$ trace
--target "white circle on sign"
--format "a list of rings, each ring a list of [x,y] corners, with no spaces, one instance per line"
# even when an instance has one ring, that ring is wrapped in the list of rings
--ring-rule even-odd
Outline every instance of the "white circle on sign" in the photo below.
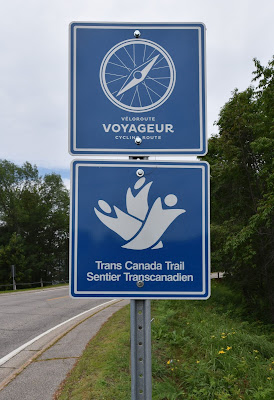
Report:
[[[174,64],[172,59],[166,50],[158,44],[149,40],[141,39],[131,39],[119,43],[110,49],[103,59],[100,69],[100,81],[102,89],[109,100],[118,107],[124,110],[137,113],[150,111],[160,106],[166,101],[173,91],[176,79],[176,73]]]
[[[170,207],[174,206],[175,205],[176,205],[178,200],[176,196],[172,194],[170,194],[166,196],[164,200],[165,204]]]

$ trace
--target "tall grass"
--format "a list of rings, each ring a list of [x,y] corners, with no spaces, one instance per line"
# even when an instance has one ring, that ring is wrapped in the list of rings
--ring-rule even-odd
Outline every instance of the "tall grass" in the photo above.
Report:
[[[163,301],[153,302],[153,313],[155,317],[152,328],[153,334],[153,357],[154,399],[169,400],[177,399],[194,400],[198,399],[211,400],[239,399],[248,400],[267,399],[274,400],[273,374],[274,366],[274,353],[273,334],[271,334],[270,328],[259,321],[243,320],[244,311],[242,307],[242,300],[223,285],[214,285],[212,298],[206,302],[196,301]]]
[[[271,327],[260,322],[245,318],[241,298],[221,284],[214,284],[212,292],[212,298],[206,301],[152,301],[152,346],[153,400],[274,400],[274,347]],[[127,307],[116,314],[105,324],[97,336],[91,341],[80,360],[63,387],[62,392],[56,398],[66,400],[70,399],[77,400],[130,400],[130,359],[129,308]]]

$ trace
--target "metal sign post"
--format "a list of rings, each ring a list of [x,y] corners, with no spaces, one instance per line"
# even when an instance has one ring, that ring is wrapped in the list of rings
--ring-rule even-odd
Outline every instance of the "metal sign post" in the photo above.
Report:
[[[16,270],[14,265],[12,265],[11,268],[12,274],[13,286],[13,290],[16,290],[16,282],[15,280]]]
[[[132,400],[151,400],[152,396],[152,384],[151,361],[151,309],[150,300],[131,300],[131,384]]]

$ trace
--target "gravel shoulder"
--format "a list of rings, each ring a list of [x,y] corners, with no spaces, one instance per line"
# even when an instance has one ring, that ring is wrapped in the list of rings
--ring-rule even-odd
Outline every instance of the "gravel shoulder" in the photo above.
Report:
[[[103,304],[88,315],[83,316],[78,320],[74,320],[69,326],[63,327],[60,331],[51,333],[51,337],[43,338],[30,346],[0,367],[0,400],[13,400],[16,398],[21,398],[25,400],[51,400],[55,392],[82,353],[87,344],[111,315],[130,302],[127,300],[121,300],[106,304]]]

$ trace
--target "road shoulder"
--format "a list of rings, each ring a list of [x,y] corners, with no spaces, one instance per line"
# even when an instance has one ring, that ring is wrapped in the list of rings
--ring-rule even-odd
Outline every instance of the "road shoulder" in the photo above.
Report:
[[[59,333],[59,336],[52,339],[51,343],[36,343],[26,349],[3,366],[0,370],[2,382],[1,387],[3,388],[0,393],[0,400],[14,400],[14,398],[24,398],[24,400],[33,400],[37,399],[50,400],[62,381],[66,376],[82,353],[87,344],[90,340],[99,330],[103,323],[107,321],[110,316],[128,303],[127,299],[105,306],[103,305],[94,313],[75,323],[68,329],[64,332]]]

